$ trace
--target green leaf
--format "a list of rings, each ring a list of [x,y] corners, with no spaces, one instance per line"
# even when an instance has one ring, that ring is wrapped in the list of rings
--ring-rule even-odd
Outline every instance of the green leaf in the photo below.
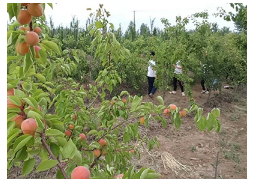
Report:
[[[132,179],[140,179],[142,172],[148,168],[142,167],[144,168],[142,168],[134,175]]]
[[[22,99],[30,105],[28,106],[30,106],[35,109],[38,109],[38,104],[36,100],[32,97],[30,97]]]
[[[212,113],[208,113],[207,120],[207,131],[211,131],[215,125],[215,119],[216,119]]]
[[[161,175],[157,173],[148,173],[145,177],[144,179],[156,179],[160,177],[161,177]]]
[[[145,179],[148,173],[149,169],[150,168],[145,169],[141,174],[140,179]]]
[[[26,53],[24,59],[23,69],[23,73],[25,76],[27,72],[28,73],[31,66],[32,66],[33,62],[32,57],[30,53]]]
[[[30,82],[29,83],[25,82],[23,82],[22,87],[25,91],[30,92],[30,91],[32,88],[32,86]]]
[[[202,115],[197,123],[196,121],[196,124],[200,131],[204,131],[202,130],[206,129],[207,125],[207,121],[205,117],[203,116]]]
[[[50,148],[52,152],[55,157],[59,157],[58,156],[60,152],[60,146],[58,146],[58,145],[54,143],[50,143]]]
[[[181,125],[181,120],[179,116],[179,113],[178,112],[174,114],[174,121],[173,119],[176,129],[177,131]]]
[[[64,136],[64,133],[56,129],[52,129],[50,128],[45,131],[46,136]]]
[[[56,137],[55,138],[60,146],[63,147],[67,142],[66,138],[62,137],[58,137],[60,136]]]
[[[71,139],[64,145],[62,153],[65,158],[69,158],[72,159],[74,157],[77,150],[76,146]]]
[[[36,159],[32,158],[30,159],[25,161],[22,168],[22,175],[24,176],[29,174],[33,169],[36,162]]]
[[[220,115],[220,110],[218,108],[214,108],[214,110],[213,108],[211,112],[215,118],[219,117]]]
[[[47,57],[47,53],[42,49],[41,48],[38,52],[39,56],[39,60],[40,60],[43,65],[44,63],[44,65],[48,63]]]
[[[74,161],[76,162],[77,166],[81,166],[82,164],[82,155],[81,154],[77,149],[75,155],[73,158]]]
[[[7,140],[7,149],[9,149],[9,146],[10,148],[12,142],[18,135],[21,131],[20,129],[16,128],[12,130],[9,134]]]
[[[138,107],[136,106],[139,106],[142,100],[142,97],[134,96],[134,98],[132,102],[131,109],[131,111],[136,111],[134,110]]]
[[[98,133],[98,131],[96,130],[90,130],[87,135],[94,135]]]
[[[58,161],[56,160],[44,160],[46,161],[42,161],[37,167],[36,172],[44,171],[49,169],[55,166],[56,164],[57,166]]]
[[[217,133],[220,132],[220,121],[216,119],[216,120],[215,124],[216,122],[215,126],[215,130]]]
[[[21,102],[20,99],[15,96],[8,96],[9,100],[17,106],[21,106]]]
[[[28,154],[27,151],[27,147],[25,146],[17,152],[16,156],[16,160],[19,161],[23,161],[27,158]]]
[[[41,115],[38,113],[34,111],[30,110],[27,115],[28,118],[32,118],[36,119],[36,118],[41,120],[42,119],[43,119]],[[39,127],[41,127],[42,125],[39,126],[39,123],[37,122]]]
[[[51,50],[58,54],[61,54],[59,48],[57,44],[51,41],[44,40],[43,39],[42,44],[48,51],[52,51]]]
[[[97,21],[96,20],[95,25],[97,29],[102,28],[103,28],[103,25],[101,21]]]
[[[52,8],[53,10],[53,4],[51,3],[46,3]]]
[[[157,98],[160,104],[163,105],[164,105],[164,102],[161,96],[157,96]]]
[[[126,91],[122,91],[120,94],[120,96],[127,95],[128,95],[130,94]]]
[[[25,93],[22,91],[18,89],[14,89],[14,95],[18,97],[19,98],[23,98],[27,97]]]
[[[13,121],[8,121],[7,124],[7,134],[8,136],[9,132],[13,130],[15,126],[15,122]]]
[[[41,73],[40,75],[39,73],[34,75],[43,83],[47,82],[46,81],[46,79]]]
[[[153,150],[153,148],[155,144],[155,142],[152,138],[149,142],[149,152],[152,148]]]
[[[57,170],[56,177],[56,179],[64,179],[64,177],[61,171],[62,170]]]
[[[19,139],[18,137],[14,143],[13,150],[14,148],[14,153],[15,153],[20,149],[27,144],[32,137],[31,135],[23,135],[19,137]]]

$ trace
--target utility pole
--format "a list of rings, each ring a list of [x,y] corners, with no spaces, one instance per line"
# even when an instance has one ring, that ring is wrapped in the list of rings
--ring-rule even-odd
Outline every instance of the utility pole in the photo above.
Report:
[[[135,38],[136,30],[135,17],[135,11],[133,11],[134,13],[134,40]]]

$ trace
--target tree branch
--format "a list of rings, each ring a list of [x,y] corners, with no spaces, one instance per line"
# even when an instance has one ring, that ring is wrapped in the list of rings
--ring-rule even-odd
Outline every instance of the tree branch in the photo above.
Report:
[[[111,131],[124,124],[126,122],[123,122],[119,124],[114,127],[109,131]],[[102,138],[107,134],[109,134],[107,132],[103,134],[97,141],[98,141]]]
[[[60,160],[55,157],[50,148],[47,144],[45,139],[44,134],[41,134],[41,140],[43,145],[47,150],[52,159],[57,160],[58,161],[57,165],[58,167],[61,171],[65,179],[68,179],[68,177],[64,169],[61,164]]]

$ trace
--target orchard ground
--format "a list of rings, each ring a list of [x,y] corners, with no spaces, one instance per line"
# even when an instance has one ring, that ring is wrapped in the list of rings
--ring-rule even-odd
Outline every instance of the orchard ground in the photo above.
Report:
[[[214,130],[210,132],[201,132],[195,125],[193,115],[186,115],[182,120],[182,124],[179,130],[175,130],[174,124],[169,124],[166,128],[162,128],[161,124],[156,122],[150,121],[147,129],[141,124],[141,134],[151,137],[157,136],[160,143],[160,149],[155,146],[153,150],[148,151],[148,146],[139,146],[137,141],[132,143],[138,148],[141,154],[141,159],[133,158],[132,163],[136,169],[143,167],[148,167],[161,174],[163,179],[200,179],[213,179],[216,171],[217,178],[230,179],[247,179],[247,91],[246,87],[235,89],[222,89],[222,94],[220,98],[216,92],[212,92],[208,100],[208,94],[200,94],[201,90],[200,84],[196,84],[192,89],[194,99],[200,106],[204,108],[204,112],[210,112],[212,108],[217,107],[221,109],[220,122],[221,120],[221,130],[217,134]],[[36,173],[35,170],[25,177],[21,177],[21,169],[14,166],[10,171],[8,178],[34,178],[39,179],[50,178],[54,178],[57,168],[53,168],[48,171]],[[180,107],[190,107],[189,102],[187,97],[182,97],[179,89],[176,95],[172,95],[166,90],[164,99],[165,105],[174,104]],[[144,96],[143,102],[148,102],[153,101],[158,104],[156,96],[164,94],[158,90],[155,95],[153,100],[148,96]],[[215,169],[217,162],[217,154],[218,152],[218,164],[217,169]]]

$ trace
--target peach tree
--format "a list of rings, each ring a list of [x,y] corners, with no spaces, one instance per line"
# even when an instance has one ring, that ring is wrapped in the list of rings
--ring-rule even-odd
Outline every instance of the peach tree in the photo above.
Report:
[[[44,11],[46,4],[42,3],[7,3],[7,9],[10,20],[15,19],[8,27],[7,36],[7,48],[17,48],[15,53],[7,55],[7,167],[8,171],[14,166],[21,167],[23,176],[32,172],[35,168],[36,172],[45,171],[57,166],[56,178],[136,178],[159,178],[159,174],[148,168],[144,167],[138,170],[131,166],[131,158],[135,156],[140,157],[140,153],[134,143],[147,144],[150,151],[155,145],[159,148],[159,143],[157,138],[142,137],[139,128],[143,126],[148,127],[151,121],[156,121],[161,123],[163,127],[168,126],[168,121],[172,122],[176,129],[180,128],[182,118],[188,114],[195,114],[194,120],[199,130],[215,131],[220,132],[220,122],[218,118],[220,114],[220,109],[213,109],[207,117],[203,117],[203,109],[194,104],[188,109],[175,106],[177,105],[165,103],[161,96],[157,97],[159,105],[149,102],[144,102],[142,96],[132,96],[125,90],[110,100],[106,95],[122,82],[114,66],[121,61],[126,61],[130,52],[119,44],[112,32],[114,26],[106,20],[110,14],[101,4],[95,14],[96,18],[95,23],[89,26],[89,32],[93,37],[92,48],[95,52],[95,56],[101,61],[104,68],[99,74],[95,83],[85,88],[67,75],[59,71],[55,71],[56,76],[50,79],[47,78],[47,74],[56,69],[50,69],[54,64],[52,56],[62,56],[62,51],[56,43],[48,40],[47,32],[48,28],[44,22],[45,18]],[[57,72],[63,77],[58,80]],[[52,3],[46,3],[52,8]]]

